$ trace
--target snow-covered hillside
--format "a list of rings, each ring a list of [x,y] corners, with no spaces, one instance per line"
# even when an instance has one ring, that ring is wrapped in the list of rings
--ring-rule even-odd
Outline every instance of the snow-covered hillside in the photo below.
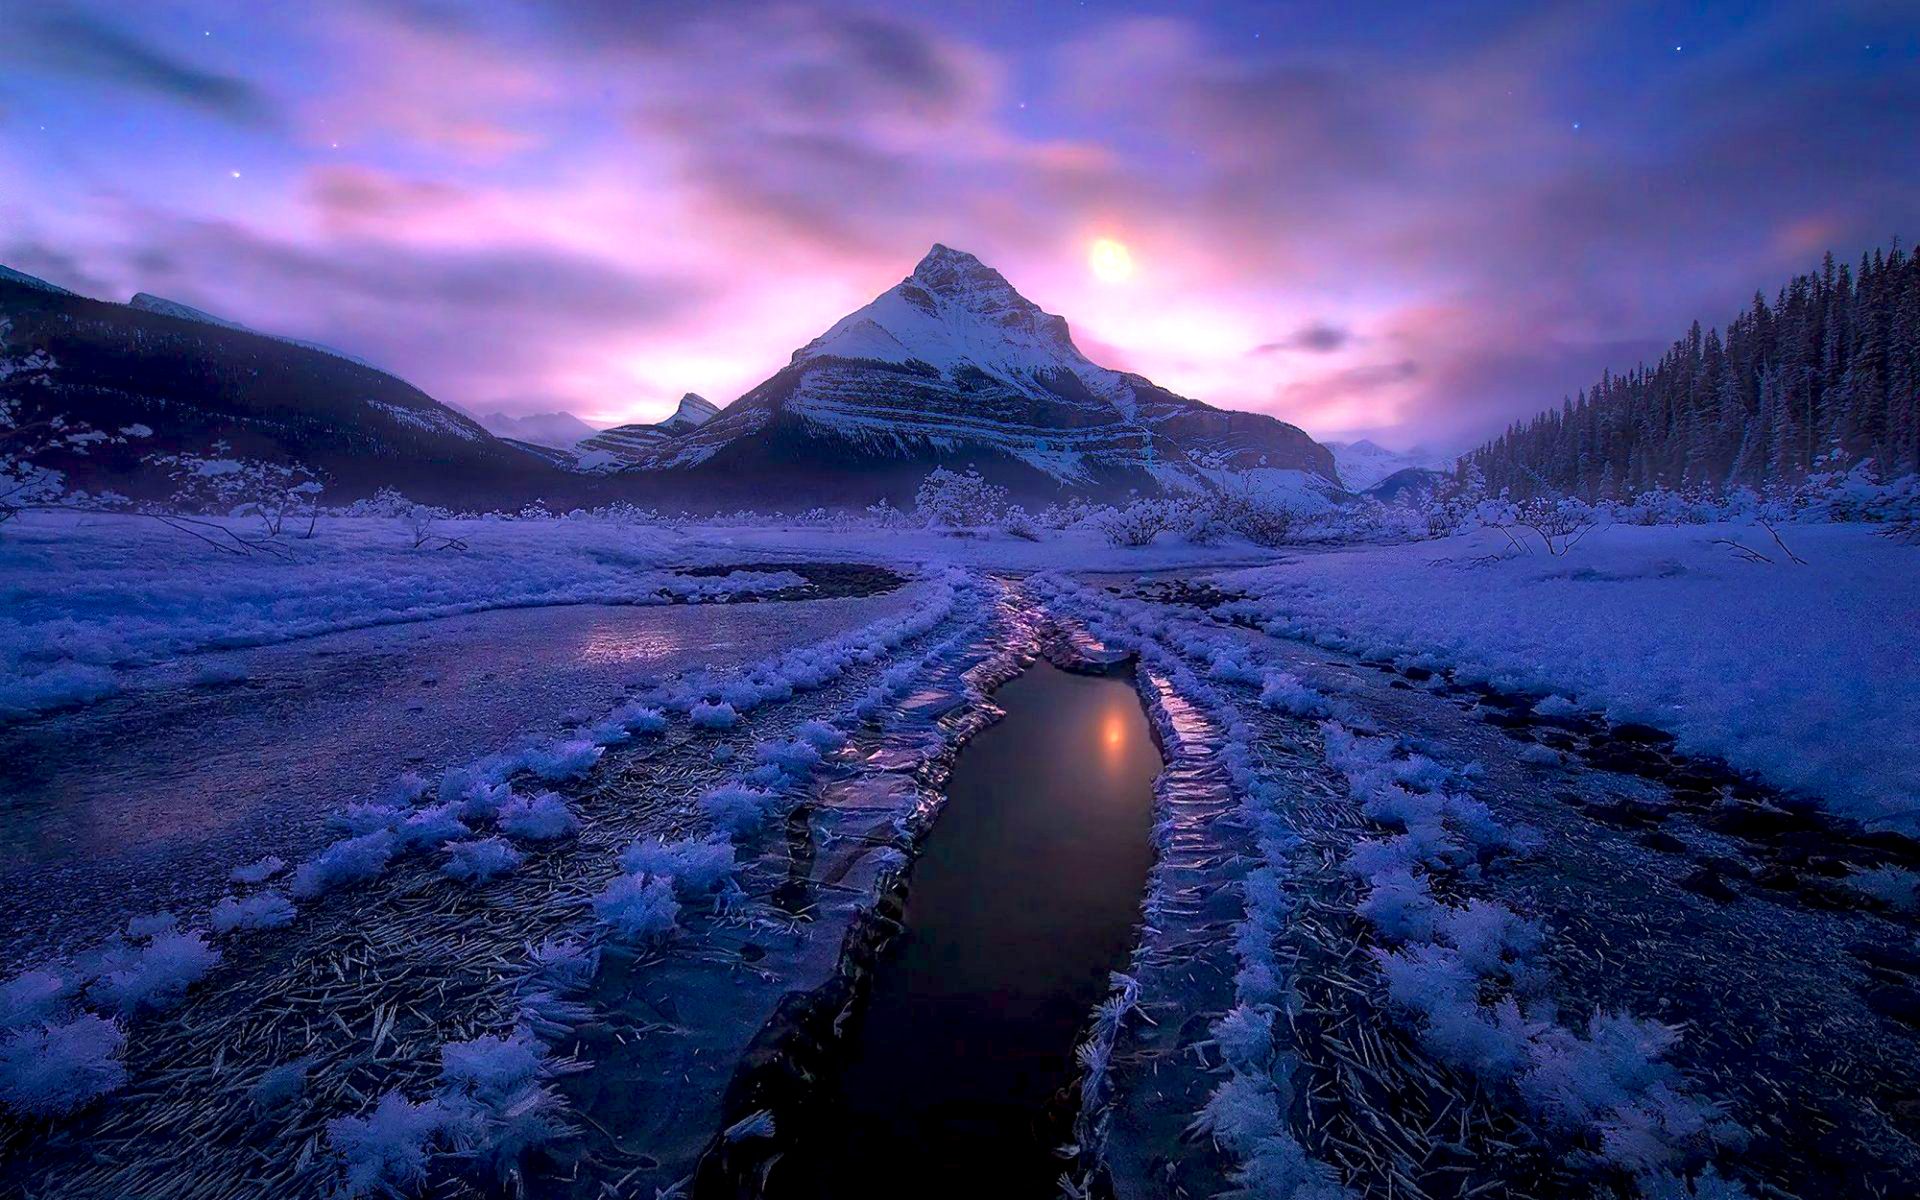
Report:
[[[556,449],[570,449],[582,440],[593,436],[599,431],[572,413],[565,410],[516,416],[497,411],[485,414],[470,414],[489,432],[499,437]]]

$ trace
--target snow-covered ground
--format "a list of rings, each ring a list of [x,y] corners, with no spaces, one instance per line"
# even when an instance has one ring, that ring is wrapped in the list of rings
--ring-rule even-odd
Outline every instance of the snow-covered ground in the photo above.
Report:
[[[207,649],[271,644],[328,632],[492,609],[568,604],[656,604],[777,590],[802,582],[788,573],[681,576],[672,567],[712,563],[682,536],[650,527],[615,523],[447,521],[434,528],[430,547],[417,549],[405,521],[381,519],[322,519],[312,537],[282,537],[273,553],[229,554],[146,519],[30,513],[9,524],[0,540],[0,719],[108,694],[118,686],[114,668],[155,662]],[[441,537],[459,538],[465,550],[435,549]]]
[[[964,536],[925,530],[835,530],[818,526],[655,526],[607,520],[446,520],[433,526],[434,539],[457,538],[465,550],[417,548],[406,521],[380,518],[322,518],[312,538],[282,537],[275,553],[235,556],[142,518],[31,513],[8,525],[0,540],[0,720],[99,698],[120,688],[125,669],[212,649],[267,645],[338,631],[497,609],[576,604],[657,604],[689,600],[720,600],[777,590],[804,582],[790,573],[750,569],[752,560],[877,560],[914,565],[950,562],[1019,571],[1097,563],[1121,570],[1269,562],[1275,555],[1246,545],[1201,548],[1169,538],[1142,550],[1114,549],[1092,530],[1050,531],[1039,544],[995,530]],[[724,575],[685,575],[677,567],[748,566]]]
[[[1847,815],[1920,829],[1920,760],[1912,751],[1920,701],[1920,549],[1876,536],[1869,525],[1802,525],[1782,529],[1787,543],[1806,565],[1789,563],[1763,530],[1744,525],[1649,527],[1619,525],[1596,531],[1564,556],[1506,554],[1506,537],[1491,530],[1435,542],[1304,555],[1275,566],[1221,575],[1221,585],[1251,598],[1233,608],[1269,629],[1361,655],[1454,669],[1457,678],[1513,689],[1550,692],[1616,720],[1646,723],[1676,734],[1685,751],[1720,756],[1778,786],[1811,792]],[[1719,539],[1736,540],[1773,558],[1771,565],[1742,561]]]
[[[1605,529],[1564,557],[1499,558],[1502,536],[1279,555],[1242,545],[1118,549],[1087,533],[961,537],[925,531],[647,527],[572,520],[458,523],[467,553],[411,551],[397,522],[336,523],[284,564],[133,545],[121,524],[6,532],[0,586],[32,602],[13,632],[58,649],[60,595],[77,596],[76,646],[125,636],[114,696],[0,728],[0,788],[39,787],[37,811],[14,806],[14,922],[95,848],[127,893],[60,917],[0,989],[0,1181],[39,1195],[183,1197],[248,1183],[290,1196],[439,1194],[519,1171],[540,1195],[674,1192],[712,1147],[756,1178],[797,1134],[740,1081],[742,1070],[783,1070],[753,1047],[811,1044],[848,997],[851,935],[910,883],[954,750],[994,715],[985,694],[1060,632],[1092,665],[1129,650],[1165,750],[1140,944],[1079,1042],[1073,1187],[1289,1196],[1562,1195],[1592,1200],[1884,1195],[1920,1166],[1912,1114],[1920,994],[1911,854],[1650,749],[1647,773],[1604,765],[1626,732],[1566,716],[1579,705],[1650,723],[1855,812],[1910,796],[1918,551],[1845,526],[1786,530],[1804,565],[1736,562],[1714,537],[1758,542],[1750,528]],[[694,563],[778,578],[782,562],[939,563],[886,595],[725,607],[634,607]],[[1381,655],[1560,697],[1536,721],[1473,694],[1360,663]],[[152,835],[208,868],[177,891]],[[218,621],[239,616],[265,645],[219,650]],[[273,624],[275,592],[329,632]],[[772,1107],[809,1102],[782,1081]],[[1197,575],[1247,597],[1224,603]]]

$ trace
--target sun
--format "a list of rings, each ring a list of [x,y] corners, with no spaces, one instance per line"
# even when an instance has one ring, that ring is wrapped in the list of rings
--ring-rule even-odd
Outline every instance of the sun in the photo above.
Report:
[[[1132,256],[1126,245],[1112,238],[1098,238],[1092,244],[1089,254],[1089,265],[1096,278],[1105,283],[1121,283],[1132,277],[1135,268]]]

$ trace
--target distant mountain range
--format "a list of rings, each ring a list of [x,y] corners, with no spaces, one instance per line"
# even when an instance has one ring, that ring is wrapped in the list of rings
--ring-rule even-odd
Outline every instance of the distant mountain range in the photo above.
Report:
[[[1334,456],[1341,481],[1350,491],[1365,492],[1398,473],[1409,470],[1441,471],[1451,469],[1453,461],[1450,457],[1431,453],[1418,449],[1402,452],[1388,450],[1369,440],[1362,439],[1354,442],[1328,442],[1323,444]]]
[[[474,415],[474,419],[490,432],[499,437],[556,449],[570,449],[581,441],[598,433],[598,429],[568,411],[549,412],[515,416],[500,412]]]
[[[595,432],[570,414],[472,419],[378,368],[319,345],[266,335],[189,306],[142,293],[126,306],[88,299],[0,267],[0,364],[44,349],[34,372],[0,372],[0,391],[107,429],[137,422],[157,431],[142,450],[196,448],[225,439],[242,455],[304,461],[328,474],[333,495],[352,496],[389,484],[419,498],[478,507],[542,498],[572,503],[619,497],[692,509],[904,502],[934,466],[974,467],[1024,501],[1199,491],[1230,481],[1283,490],[1337,491],[1343,479],[1334,455],[1299,429],[1269,416],[1218,409],[1089,361],[1074,345],[1065,321],[1026,301],[1001,275],[968,254],[937,245],[903,281],[793,354],[789,364],[725,409],[689,393],[668,420]],[[132,450],[61,463],[82,481],[139,492],[138,463]]]

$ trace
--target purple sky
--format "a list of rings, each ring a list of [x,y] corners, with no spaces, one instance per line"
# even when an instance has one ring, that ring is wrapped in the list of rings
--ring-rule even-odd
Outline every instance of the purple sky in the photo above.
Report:
[[[599,423],[663,417],[687,389],[726,404],[844,314],[898,280],[935,240],[977,253],[1041,306],[1066,316],[1089,356],[1208,402],[1275,413],[1320,435],[1456,448],[1660,350],[1695,317],[1714,325],[1830,248],[1847,258],[1912,228],[1920,186],[1920,26],[1911,3],[1620,5],[1507,3],[1099,4],[791,4],[337,0],[311,5],[18,2],[0,42],[0,262],[106,299],[148,290],[260,328],[323,341],[384,365],[471,411],[569,409]],[[1101,238],[1125,244],[1135,269],[1121,281],[1094,272],[1089,252]]]

